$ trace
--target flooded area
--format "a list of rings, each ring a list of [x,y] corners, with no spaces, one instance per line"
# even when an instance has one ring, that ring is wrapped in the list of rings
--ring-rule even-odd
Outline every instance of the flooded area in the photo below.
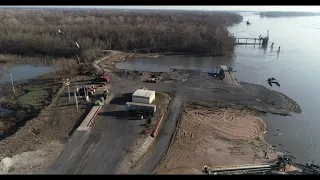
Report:
[[[320,84],[317,83],[320,73],[319,64],[320,54],[317,54],[317,50],[320,45],[320,41],[314,40],[320,37],[320,16],[308,17],[260,18],[260,16],[249,13],[243,13],[244,21],[249,20],[252,24],[248,27],[245,22],[233,26],[228,29],[238,38],[244,37],[248,37],[252,38],[267,35],[267,30],[270,30],[270,38],[268,47],[264,49],[252,45],[244,46],[246,45],[237,46],[235,50],[235,56],[229,57],[202,57],[180,56],[167,56],[156,59],[135,59],[117,64],[117,68],[122,69],[159,72],[160,71],[168,71],[172,68],[183,69],[197,69],[207,72],[214,71],[217,65],[221,64],[225,64],[234,68],[238,80],[246,82],[260,84],[285,94],[297,102],[302,107],[302,113],[297,115],[284,117],[280,116],[270,115],[263,117],[269,127],[266,136],[267,141],[281,151],[294,156],[297,162],[303,163],[314,160],[320,164],[320,123],[319,119],[320,113],[318,109],[320,102],[320,96],[317,95],[320,90]],[[275,78],[280,81],[281,87],[276,86],[270,87],[266,80],[271,77]],[[276,51],[280,45],[282,51],[278,54]],[[272,42],[274,42],[274,49],[269,48]]]
[[[38,77],[39,76],[58,70],[59,66],[59,62],[63,60],[43,59],[38,59],[40,60],[36,60],[21,64],[15,64],[11,66],[6,68],[7,73],[5,72],[1,72],[0,80],[0,84],[2,84],[10,82],[10,72],[12,75],[14,83],[15,82],[21,82]]]

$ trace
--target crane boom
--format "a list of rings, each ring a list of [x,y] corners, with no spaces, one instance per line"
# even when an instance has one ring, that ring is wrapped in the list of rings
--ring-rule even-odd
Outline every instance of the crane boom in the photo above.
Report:
[[[59,34],[63,36],[69,43],[73,45],[74,43],[78,49],[80,49],[80,45],[76,42],[74,42],[69,38],[68,38],[64,35],[60,29],[58,29]],[[78,63],[80,63],[80,59],[78,54],[77,57]]]

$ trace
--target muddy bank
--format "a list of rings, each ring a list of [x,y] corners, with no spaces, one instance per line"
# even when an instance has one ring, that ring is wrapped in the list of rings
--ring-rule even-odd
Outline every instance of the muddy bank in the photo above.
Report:
[[[220,166],[235,165],[259,163],[272,161],[277,159],[278,155],[277,151],[266,143],[264,139],[264,132],[266,129],[266,124],[258,117],[258,113],[247,109],[243,107],[228,108],[227,106],[224,107],[206,103],[204,104],[193,102],[186,105],[183,110],[176,134],[173,140],[173,142],[164,158],[153,173],[160,174],[173,174],[177,173],[194,174],[201,174],[201,169],[204,165],[211,166]]]
[[[128,70],[114,70],[113,73],[118,77],[122,79],[139,82],[147,82],[151,86],[157,86],[157,89],[173,90],[174,89],[184,93],[188,97],[200,98],[204,100],[211,100],[217,102],[233,105],[245,106],[249,108],[258,110],[262,113],[270,113],[279,115],[288,116],[302,111],[299,105],[293,100],[287,96],[279,92],[271,90],[261,85],[240,82],[241,87],[238,87],[226,84],[224,81],[214,77],[211,73],[207,73],[195,70],[172,69],[170,72],[144,72]],[[195,92],[197,91],[203,91],[202,95]]]
[[[262,107],[255,106],[254,108],[258,109],[265,113],[269,112],[275,114],[285,116],[293,115],[293,113],[301,113],[302,111],[301,106],[300,108],[299,104],[289,97],[282,93],[272,90],[260,85],[241,82],[241,83],[243,87],[261,106]]]

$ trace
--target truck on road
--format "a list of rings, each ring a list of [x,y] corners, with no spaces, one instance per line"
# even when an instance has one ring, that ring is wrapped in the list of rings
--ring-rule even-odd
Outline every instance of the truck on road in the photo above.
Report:
[[[129,111],[130,115],[136,117],[142,116],[145,117],[149,118],[153,117],[156,111],[156,105],[152,104],[137,103],[131,102],[127,102],[126,105],[126,110]]]

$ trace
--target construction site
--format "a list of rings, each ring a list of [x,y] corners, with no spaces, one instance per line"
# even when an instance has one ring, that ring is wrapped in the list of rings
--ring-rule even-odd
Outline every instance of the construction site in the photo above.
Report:
[[[266,113],[287,116],[301,112],[301,108],[294,100],[279,92],[271,90],[261,85],[247,83],[238,81],[232,68],[224,64],[217,65],[215,73],[196,70],[172,68],[170,72],[154,72],[117,69],[115,64],[137,58],[160,58],[162,54],[152,53],[132,53],[111,50],[111,43],[110,50],[100,50],[101,57],[92,62],[85,64],[77,53],[75,60],[79,66],[87,70],[87,74],[73,75],[58,81],[49,81],[51,74],[36,80],[38,86],[16,91],[12,78],[11,85],[15,95],[0,102],[17,101],[17,105],[34,103],[34,106],[40,106],[29,120],[25,120],[30,109],[25,110],[20,123],[10,124],[0,124],[2,132],[8,132],[0,142],[0,174],[206,174],[210,175],[235,174],[320,174],[319,166],[314,163],[300,164],[294,162],[293,158],[282,153],[267,143],[264,138],[267,132],[267,126],[260,116]],[[60,35],[79,50],[81,45],[72,41],[59,30]],[[65,71],[69,71],[68,66],[63,66]],[[19,114],[11,113],[15,119]],[[42,103],[44,97],[48,102]]]
[[[34,140],[28,144],[35,144],[32,149],[16,147],[17,151],[12,151],[1,159],[2,174],[44,173],[49,174],[171,174],[213,174],[222,173],[214,168],[221,165],[228,169],[230,165],[237,165],[241,169],[242,165],[268,163],[275,163],[282,154],[266,143],[264,137],[266,126],[259,115],[265,113],[288,115],[302,111],[298,105],[291,99],[280,93],[266,89],[262,86],[238,82],[231,69],[221,64],[216,74],[211,74],[190,70],[175,70],[161,73],[141,72],[115,69],[115,62],[129,60],[135,55],[114,51],[108,51],[106,56],[96,61],[92,65],[97,70],[93,78],[85,80],[64,79],[62,89],[57,100],[63,98],[66,104],[70,104],[75,112],[74,124],[68,125],[69,138],[63,143],[58,139],[51,139],[41,140],[42,134],[41,130],[35,129],[29,138]],[[7,150],[22,141],[26,130],[36,126],[37,121],[31,121],[14,135],[1,142]],[[66,108],[64,113],[71,117],[70,111]],[[204,172],[203,167],[208,167]]]

